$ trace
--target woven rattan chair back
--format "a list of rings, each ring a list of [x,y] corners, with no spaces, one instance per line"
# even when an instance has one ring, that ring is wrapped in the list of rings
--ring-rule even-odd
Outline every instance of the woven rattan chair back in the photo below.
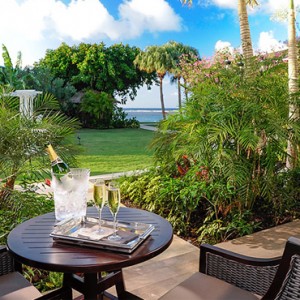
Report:
[[[293,255],[291,261],[290,268],[284,281],[281,289],[279,293],[276,298],[276,300],[288,300],[299,299],[300,297],[300,256],[298,255]]]
[[[288,239],[280,264],[278,270],[272,283],[270,287],[267,292],[262,299],[289,300],[300,299],[300,239],[292,237]]]
[[[6,247],[4,246],[0,246],[0,276],[3,275],[7,274],[14,271],[14,263],[12,258],[10,254],[6,251]]]
[[[261,296],[265,295],[269,288],[274,278],[278,268],[278,265],[270,266],[262,266],[258,267],[254,265],[246,265],[223,257],[212,253],[207,253],[207,265],[206,274],[217,278],[227,282],[236,286],[243,289]],[[246,276],[247,280],[243,280]]]

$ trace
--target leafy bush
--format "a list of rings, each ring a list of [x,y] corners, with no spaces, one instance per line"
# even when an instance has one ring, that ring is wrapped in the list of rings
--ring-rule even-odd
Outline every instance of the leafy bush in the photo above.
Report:
[[[49,94],[45,94],[35,98],[33,114],[32,118],[27,118],[20,115],[18,105],[19,100],[7,95],[11,92],[4,89],[0,95],[0,206],[0,243],[5,245],[7,236],[14,227],[28,219],[54,210],[53,200],[43,195],[38,195],[30,187],[30,183],[39,181],[49,171],[50,163],[47,157],[45,160],[45,145],[50,142],[56,145],[60,144],[60,152],[66,161],[71,162],[75,162],[72,156],[72,147],[67,145],[68,151],[62,151],[62,144],[68,144],[66,137],[73,134],[78,125],[76,119],[70,119],[63,115],[58,109],[58,104],[55,98]],[[51,285],[49,282],[53,282],[51,275],[48,280],[48,272],[39,275],[40,271],[32,268],[31,271],[27,268],[28,274],[34,272],[34,276],[29,279],[35,283],[35,278],[39,279],[43,278],[44,282]],[[16,182],[22,185],[22,191],[18,191],[14,190]],[[40,280],[38,284],[42,284]]]
[[[127,119],[128,114],[120,107],[115,106],[111,122],[111,127],[116,128],[138,128],[140,127],[140,123],[139,122],[135,117]]]
[[[29,219],[44,213],[50,212],[54,210],[54,203],[52,199],[44,195],[40,195],[35,193],[31,191],[19,191],[15,190],[9,195],[9,199],[5,202],[8,204],[0,209],[0,244],[6,244],[6,238],[9,232],[15,227],[19,224]]]
[[[157,212],[167,217],[178,232],[183,233],[196,228],[198,240],[217,242],[242,235],[289,220],[299,214],[299,170],[286,170],[285,165],[287,157],[287,141],[292,127],[293,133],[293,143],[298,144],[300,131],[299,122],[288,118],[288,101],[287,66],[280,62],[280,57],[272,57],[264,62],[264,71],[261,71],[261,62],[255,59],[250,63],[251,75],[246,78],[240,65],[233,62],[230,68],[223,68],[221,57],[212,65],[204,61],[184,65],[185,69],[185,77],[193,93],[181,111],[171,115],[159,124],[159,129],[152,144],[155,154],[158,169],[141,176],[127,186],[128,197],[143,207]],[[193,221],[193,229],[189,222]]]
[[[161,169],[152,169],[142,175],[122,178],[120,187],[122,193],[123,201],[127,201],[131,202],[135,205],[148,210],[153,211],[167,218],[172,224],[175,231],[179,234],[186,234],[190,228],[192,215],[197,209],[203,199],[203,195],[206,187],[205,183],[197,181],[196,177],[192,173],[192,172],[183,178],[177,178],[173,177],[168,174],[164,174]]]
[[[269,202],[265,203],[265,214],[270,214],[271,211],[272,213],[275,224],[278,224],[283,218],[287,220],[291,220],[292,218],[296,218],[300,216],[300,169],[299,167],[294,169],[287,172],[280,172],[274,179],[274,184],[275,188],[272,192]]]
[[[50,272],[42,270],[27,266],[23,265],[23,273],[25,277],[29,281],[41,292],[45,292],[58,288],[62,287],[63,279],[63,273],[55,272]]]
[[[0,209],[6,205],[5,200],[10,191],[14,189],[15,182],[23,176],[36,176],[42,179],[45,169],[49,170],[49,161],[45,159],[45,145],[52,143],[55,147],[59,145],[59,151],[64,160],[70,162],[74,162],[74,158],[72,155],[72,147],[67,139],[68,136],[73,136],[75,129],[79,127],[76,119],[70,119],[61,113],[58,109],[58,102],[51,94],[42,94],[35,98],[32,116],[29,118],[21,115],[19,111],[19,99],[9,95],[11,91],[3,87],[0,93]]]
[[[139,128],[139,122],[135,118],[127,119],[127,115],[122,108],[117,106],[116,100],[110,95],[104,92],[100,92],[92,90],[87,90],[84,95],[83,100],[81,104],[81,111],[84,113],[80,116],[84,127],[103,129],[104,128]]]
[[[113,113],[114,107],[114,98],[110,95],[104,92],[99,92],[91,90],[87,90],[84,95],[80,110],[84,113],[81,120],[84,126],[84,127],[97,128],[109,128]]]
[[[227,216],[221,218],[215,217],[214,212],[209,213],[204,221],[202,226],[197,230],[198,237],[198,241],[202,243],[204,242],[212,244],[215,244],[221,241],[225,241],[229,239],[250,234],[257,230],[261,228],[260,223],[256,223],[252,218],[253,217],[252,212],[248,211],[244,211],[242,214],[237,211],[233,212]]]

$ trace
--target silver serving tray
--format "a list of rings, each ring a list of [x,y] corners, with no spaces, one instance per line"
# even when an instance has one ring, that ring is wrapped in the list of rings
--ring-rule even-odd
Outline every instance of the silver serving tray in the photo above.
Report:
[[[54,229],[50,234],[54,241],[64,243],[75,245],[92,247],[94,248],[111,250],[126,253],[132,253],[151,233],[155,228],[152,224],[148,224],[136,222],[118,222],[118,234],[123,238],[119,241],[111,241],[107,239],[109,235],[113,234],[113,221],[103,220],[102,228],[106,231],[102,235],[97,232],[99,227],[97,218],[89,217],[82,218],[74,219],[74,218],[62,221],[56,224]]]

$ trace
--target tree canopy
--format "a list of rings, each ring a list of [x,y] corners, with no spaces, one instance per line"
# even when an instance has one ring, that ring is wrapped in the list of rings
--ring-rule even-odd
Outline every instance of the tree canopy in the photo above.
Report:
[[[134,59],[141,51],[139,48],[121,44],[116,44],[106,48],[105,43],[95,44],[88,44],[82,43],[72,47],[62,43],[56,50],[47,50],[44,58],[39,61],[35,66],[45,67],[49,69],[54,76],[64,79],[64,84],[70,83],[74,85],[77,90],[81,90],[87,88],[110,94],[116,96],[121,96],[122,102],[126,103],[127,97],[133,100],[136,95],[138,88],[146,84],[150,86],[155,78],[155,73],[148,73],[138,69],[133,63]]]

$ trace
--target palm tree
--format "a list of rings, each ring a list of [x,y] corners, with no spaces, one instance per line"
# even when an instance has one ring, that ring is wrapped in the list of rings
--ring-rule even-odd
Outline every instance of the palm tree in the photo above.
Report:
[[[166,117],[163,92],[163,80],[167,72],[172,69],[173,60],[170,51],[167,47],[163,46],[148,46],[144,52],[140,52],[134,60],[134,64],[138,66],[139,69],[148,73],[156,72],[157,77],[159,78],[160,92],[160,98],[163,118],[165,119]]]
[[[242,44],[242,49],[246,62],[253,56],[253,52],[252,43],[249,24],[248,20],[247,5],[247,4],[251,6],[258,5],[257,1],[255,0],[238,0],[238,12],[240,24],[240,32]]]
[[[299,119],[299,110],[296,104],[295,98],[295,94],[299,91],[298,80],[299,76],[298,75],[297,52],[296,30],[295,23],[296,20],[295,17],[294,1],[290,0],[290,4],[288,16],[288,86],[290,98],[289,105],[289,118],[291,121],[295,121]],[[288,169],[292,169],[295,165],[297,158],[297,146],[293,142],[292,129],[290,135],[288,139],[287,152],[288,156],[287,157],[286,165]]]
[[[33,116],[31,118],[21,117],[16,98],[10,95],[12,89],[0,85],[0,172],[1,176],[0,183],[0,209],[6,205],[10,194],[14,187],[16,180],[30,175],[30,178],[41,179],[46,169],[49,169],[49,164],[45,157],[45,145],[50,143],[60,147],[60,152],[66,161],[75,163],[74,159],[71,154],[70,147],[67,137],[72,137],[75,131],[79,126],[77,120],[69,118],[61,113],[59,109],[59,104],[53,95],[47,93],[40,95],[35,99]]]
[[[171,41],[164,45],[169,48],[171,54],[174,61],[172,65],[172,69],[168,71],[173,74],[173,75],[172,81],[177,81],[178,97],[178,105],[179,109],[180,109],[182,105],[181,96],[181,83],[180,81],[182,77],[182,70],[181,70],[179,62],[180,62],[180,58],[184,55],[188,57],[188,58],[195,57],[199,58],[199,53],[197,49],[193,47],[182,44],[174,41]],[[187,92],[185,88],[185,93],[187,99]]]
[[[242,47],[243,54],[245,58],[246,67],[249,60],[253,55],[252,41],[251,40],[250,29],[248,20],[247,5],[253,6],[258,5],[258,4],[257,0],[238,0],[238,12],[240,24],[240,33],[241,37]],[[193,1],[191,0],[181,0],[182,3],[185,4],[191,5]]]

